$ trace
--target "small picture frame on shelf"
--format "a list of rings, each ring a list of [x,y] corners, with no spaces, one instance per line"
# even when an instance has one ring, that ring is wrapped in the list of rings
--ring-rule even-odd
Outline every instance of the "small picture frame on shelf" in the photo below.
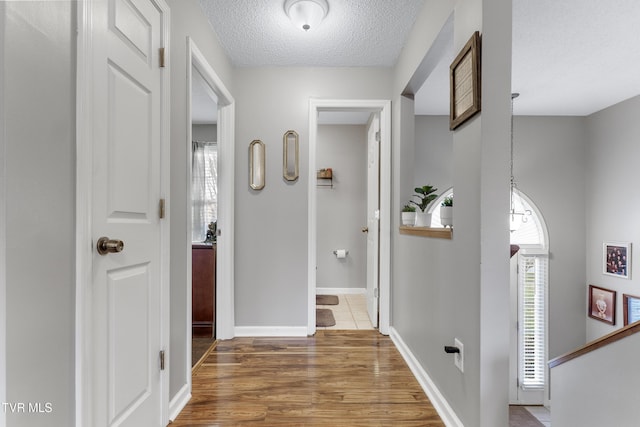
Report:
[[[631,242],[603,242],[603,274],[626,279],[630,279],[631,267]]]
[[[640,321],[640,297],[632,295],[627,294],[623,294],[623,308],[624,326]]]
[[[616,301],[616,291],[611,290],[592,285],[589,285],[589,295],[588,316],[597,320],[607,323],[611,325],[615,325]]]

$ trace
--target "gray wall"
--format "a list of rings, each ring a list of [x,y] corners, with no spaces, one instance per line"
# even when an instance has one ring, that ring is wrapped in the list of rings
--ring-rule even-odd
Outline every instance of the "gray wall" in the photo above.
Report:
[[[236,326],[272,326],[307,327],[308,169],[309,101],[310,97],[353,99],[390,99],[391,69],[339,68],[265,68],[238,69],[234,78],[236,109],[236,143],[235,210],[236,214],[235,277]],[[299,133],[300,149],[300,178],[291,184],[282,178],[282,134],[291,129]],[[248,146],[253,139],[261,139],[266,144],[266,187],[260,191],[250,190],[248,183]]]
[[[577,348],[585,342],[585,314],[584,293],[586,264],[584,254],[586,219],[585,208],[585,181],[588,175],[585,166],[587,151],[586,119],[582,117],[516,117],[514,121],[514,174],[519,189],[531,199],[541,212],[548,229],[550,257],[549,262],[549,355],[550,359]]]
[[[192,138],[194,141],[205,142],[217,142],[217,125],[213,124],[192,124]]]
[[[637,117],[640,112],[640,97],[635,97],[587,117],[587,125],[589,146],[587,164],[588,173],[586,179],[587,197],[587,234],[586,243],[587,265],[587,279],[584,284],[582,303],[586,307],[588,283],[617,291],[616,326],[611,326],[585,316],[587,327],[587,340],[592,340],[623,326],[622,293],[640,296],[640,257],[640,230],[637,226],[637,213],[640,208],[640,200],[637,185],[640,175],[638,164],[640,157],[640,122]],[[631,279],[629,280],[602,274],[602,246],[605,241],[632,242]]]
[[[415,148],[413,158],[413,186],[432,185],[438,189],[438,196],[453,185],[453,147],[452,134],[449,130],[449,116],[415,116]]]
[[[179,391],[186,385],[190,374],[190,360],[187,360],[187,324],[187,307],[191,302],[187,300],[187,278],[190,273],[187,263],[187,255],[191,248],[191,236],[187,229],[187,198],[190,179],[187,173],[187,166],[190,144],[187,133],[189,124],[185,113],[187,106],[187,94],[192,89],[187,87],[186,72],[190,67],[187,63],[187,36],[190,36],[228,89],[232,92],[232,69],[209,23],[203,15],[197,0],[167,0],[171,13],[171,155],[170,163],[171,173],[171,196],[168,204],[171,233],[171,273],[170,350],[169,354],[170,374],[170,399],[174,398]]]
[[[367,130],[365,125],[319,125],[317,137],[317,168],[330,167],[334,170],[333,187],[318,187],[317,196],[317,288],[366,288],[366,263],[367,259],[366,234],[361,232],[361,228],[367,224]],[[346,259],[337,259],[333,252],[337,249],[347,249],[349,253]],[[319,185],[329,183],[319,181]]]
[[[585,243],[585,190],[587,145],[586,132],[587,119],[579,117],[515,117],[514,174],[518,183],[518,188],[530,198],[540,210],[548,228],[550,245],[549,284],[549,357],[553,358],[576,348],[585,343],[585,323],[584,296],[586,263],[582,248]],[[448,130],[448,117],[416,116],[414,163],[414,178],[416,184],[428,182],[439,186],[442,191],[452,185],[452,172],[453,153],[451,149],[451,134]],[[414,262],[426,262],[420,250],[420,239],[406,239],[411,248],[407,253],[407,266]],[[442,249],[436,252],[437,261],[427,269],[455,268],[456,264],[443,259]],[[446,243],[439,244],[446,247]]]
[[[511,10],[509,5],[494,0],[449,2],[433,0],[426,2],[396,67],[394,86],[394,181],[392,255],[392,326],[414,354],[465,426],[507,426],[508,338],[508,232],[501,214],[508,209],[508,174]],[[459,51],[475,29],[483,32],[483,93],[491,93],[492,97],[483,97],[482,113],[459,128],[452,135],[451,183],[456,191],[455,224],[454,239],[446,240],[401,235],[396,231],[401,206],[410,193],[414,175],[408,176],[407,170],[413,170],[418,147],[414,135],[416,125],[411,102],[399,96],[425,55],[440,29],[453,11],[455,5],[454,49]],[[442,350],[443,346],[453,343],[454,336],[462,340],[465,350],[465,373],[461,373],[454,367],[453,359]]]
[[[75,2],[56,2],[6,2],[4,57],[4,96],[5,122],[6,212],[7,228],[6,232],[7,382],[7,402],[51,402],[51,414],[7,413],[7,426],[68,426],[74,424],[74,368],[75,168]]]

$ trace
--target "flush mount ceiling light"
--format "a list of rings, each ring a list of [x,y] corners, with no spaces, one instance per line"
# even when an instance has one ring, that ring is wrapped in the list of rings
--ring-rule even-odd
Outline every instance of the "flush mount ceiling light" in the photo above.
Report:
[[[327,0],[286,0],[284,4],[284,9],[287,15],[297,28],[307,31],[313,28],[316,28],[328,13],[329,7]]]

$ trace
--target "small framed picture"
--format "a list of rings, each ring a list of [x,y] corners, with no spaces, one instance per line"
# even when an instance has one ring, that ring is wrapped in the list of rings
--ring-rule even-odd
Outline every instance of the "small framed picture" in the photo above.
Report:
[[[640,297],[627,294],[623,294],[623,306],[624,322],[624,326],[633,323],[640,321]]]
[[[454,130],[481,110],[481,96],[480,92],[481,86],[480,74],[481,68],[480,64],[481,56],[480,52],[481,48],[481,39],[480,34],[477,30],[469,40],[454,60],[450,67],[450,130]]]
[[[611,290],[599,287],[593,285],[589,285],[589,298],[588,313],[589,317],[593,318],[612,325],[615,325],[616,301],[616,291]]]
[[[631,242],[605,242],[603,245],[603,274],[609,275],[621,278],[629,279],[631,270]]]

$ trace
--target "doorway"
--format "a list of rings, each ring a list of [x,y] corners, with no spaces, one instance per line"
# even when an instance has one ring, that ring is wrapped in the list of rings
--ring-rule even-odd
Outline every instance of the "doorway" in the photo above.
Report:
[[[319,114],[363,114],[368,118],[367,123],[379,123],[379,129],[373,133],[379,145],[375,147],[375,158],[379,165],[372,165],[378,174],[377,182],[379,190],[374,191],[379,195],[378,209],[372,208],[370,213],[374,225],[366,218],[367,224],[362,227],[362,233],[373,229],[373,236],[379,229],[379,237],[367,238],[374,248],[372,252],[378,257],[368,268],[374,274],[367,291],[371,293],[369,300],[370,312],[378,325],[380,333],[389,334],[390,252],[390,188],[391,162],[390,155],[391,149],[390,126],[390,100],[312,100],[310,101],[309,140],[309,192],[308,285],[308,334],[313,335],[316,330],[316,306],[318,251],[318,169],[326,167],[317,162],[318,132]],[[349,256],[344,253],[340,254],[341,249],[348,252],[348,248],[335,248],[335,257]]]
[[[191,192],[191,224],[192,316],[191,320],[192,342],[192,368],[206,354],[216,338],[215,317],[216,285],[217,238],[218,200],[218,142],[217,134],[218,98],[197,68],[192,65],[191,76]]]
[[[317,196],[317,219],[318,237],[317,248],[316,293],[320,295],[334,295],[338,297],[336,305],[324,307],[327,297],[318,298],[317,303],[321,319],[332,314],[336,317],[326,325],[327,319],[317,322],[317,326],[333,329],[370,329],[378,327],[378,266],[379,226],[376,214],[379,210],[379,113],[366,111],[340,112],[321,111],[318,119],[316,160],[319,168],[316,182]]]
[[[187,333],[187,356],[185,366],[189,387],[191,387],[193,309],[192,304],[192,286],[194,259],[192,242],[202,243],[207,239],[211,251],[215,239],[215,262],[204,266],[205,273],[209,275],[209,280],[215,280],[215,293],[208,295],[194,295],[199,298],[205,298],[209,307],[213,312],[213,317],[202,324],[203,330],[218,339],[228,339],[233,337],[234,323],[233,275],[234,217],[233,195],[234,179],[234,99],[192,39],[188,37],[188,62],[187,85],[188,89],[187,134],[186,142],[188,145],[187,168],[188,183],[187,224],[187,291],[186,327]],[[194,152],[198,155],[206,153],[209,163],[204,175],[215,173],[215,183],[209,182],[209,193],[215,192],[215,201],[209,200],[209,213],[195,213],[191,203],[193,191],[191,179],[194,175],[194,168],[193,164]],[[211,253],[207,253],[205,257],[211,262]],[[194,145],[194,141],[203,143]],[[192,94],[192,88],[196,89]]]

